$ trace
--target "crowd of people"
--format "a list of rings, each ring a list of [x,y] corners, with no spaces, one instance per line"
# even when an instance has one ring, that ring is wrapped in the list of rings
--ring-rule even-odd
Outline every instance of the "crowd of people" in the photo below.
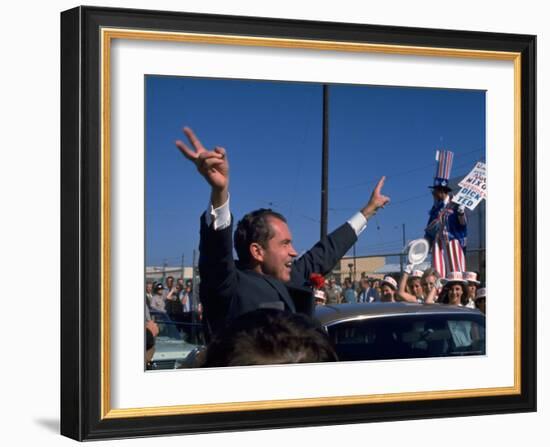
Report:
[[[195,302],[193,291],[193,283],[191,279],[178,278],[176,281],[173,276],[167,276],[164,281],[147,280],[145,286],[145,335],[146,363],[150,362],[154,352],[155,339],[162,329],[167,334],[192,341],[201,336],[202,330],[196,328],[201,325],[202,309],[200,302]]]
[[[325,305],[349,303],[408,302],[426,304],[444,304],[462,306],[479,309],[484,315],[486,311],[486,289],[478,279],[479,275],[477,272],[450,272],[447,277],[441,279],[438,272],[434,268],[429,268],[424,271],[412,269],[409,265],[400,277],[388,275],[381,278],[370,278],[364,275],[356,284],[349,277],[344,279],[342,286],[338,285],[334,278],[326,279],[321,287],[314,287],[315,305]]]

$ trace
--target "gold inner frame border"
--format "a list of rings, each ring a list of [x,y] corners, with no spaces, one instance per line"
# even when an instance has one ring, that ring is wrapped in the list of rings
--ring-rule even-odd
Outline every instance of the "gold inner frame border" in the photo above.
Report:
[[[325,406],[412,401],[431,399],[448,399],[516,395],[521,393],[521,181],[521,53],[434,47],[426,47],[278,38],[151,31],[115,28],[101,28],[101,39],[101,190],[101,364],[100,372],[101,396],[101,418],[106,419],[195,414],[218,412],[248,411]],[[514,268],[515,272],[514,303],[514,386],[508,387],[415,392],[350,396],[335,396],[312,398],[218,403],[135,408],[111,408],[110,365],[110,160],[111,149],[110,140],[110,99],[111,43],[113,39],[119,39],[266,47],[406,55],[513,61],[514,65],[514,232]]]

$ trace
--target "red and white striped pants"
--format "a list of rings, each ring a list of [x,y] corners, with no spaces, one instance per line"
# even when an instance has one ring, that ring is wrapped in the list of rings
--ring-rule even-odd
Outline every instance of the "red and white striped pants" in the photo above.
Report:
[[[451,240],[446,244],[435,240],[432,249],[432,267],[440,274],[442,278],[446,277],[448,272],[455,271],[465,272],[466,268],[466,265],[464,253],[459,241],[455,239],[456,240]],[[449,266],[450,270],[446,270]]]

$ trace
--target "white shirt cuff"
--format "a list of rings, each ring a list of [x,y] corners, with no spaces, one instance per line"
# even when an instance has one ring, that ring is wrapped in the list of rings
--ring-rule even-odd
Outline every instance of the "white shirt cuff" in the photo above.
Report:
[[[367,225],[367,220],[365,216],[360,212],[358,212],[350,218],[347,222],[351,225],[356,234],[356,236],[358,236],[366,229]]]
[[[219,207],[214,209],[211,203],[208,205],[205,216],[206,225],[209,226],[213,224],[214,230],[222,230],[230,226],[231,222],[231,216],[229,206],[229,196],[227,201]]]

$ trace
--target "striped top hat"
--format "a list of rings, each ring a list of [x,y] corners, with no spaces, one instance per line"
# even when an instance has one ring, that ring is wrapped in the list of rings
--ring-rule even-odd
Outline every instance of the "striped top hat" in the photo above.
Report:
[[[433,186],[430,186],[430,188],[438,188],[445,189],[447,192],[452,190],[449,186],[449,180],[451,172],[454,155],[453,151],[439,150],[436,153],[436,170],[435,172]]]
[[[467,283],[472,283],[478,285],[480,284],[480,281],[477,280],[477,274],[476,272],[472,272],[466,271],[467,272],[463,272],[463,279],[464,279],[469,282]]]
[[[467,282],[463,277],[463,276],[462,272],[456,271],[449,272],[449,273],[447,277],[440,280],[443,286],[454,283],[465,284],[466,286]]]

